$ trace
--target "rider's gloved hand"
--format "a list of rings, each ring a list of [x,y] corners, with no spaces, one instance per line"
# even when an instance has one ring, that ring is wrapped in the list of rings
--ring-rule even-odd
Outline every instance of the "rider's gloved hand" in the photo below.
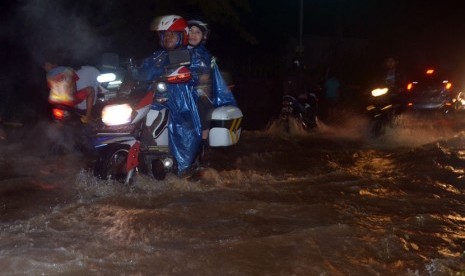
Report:
[[[81,123],[85,124],[89,123],[90,120],[91,119],[86,116],[82,116],[80,119]]]

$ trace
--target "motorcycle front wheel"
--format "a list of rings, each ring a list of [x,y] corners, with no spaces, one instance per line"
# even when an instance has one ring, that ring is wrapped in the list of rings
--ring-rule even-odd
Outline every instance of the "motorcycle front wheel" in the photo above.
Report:
[[[94,166],[94,176],[95,176],[103,180],[111,179],[123,183],[125,182],[128,174],[126,170],[126,165],[128,157],[129,151],[129,146],[125,145],[120,145],[118,146],[110,147],[103,150]]]
[[[151,164],[152,166],[152,171],[153,177],[157,180],[164,180],[166,176],[166,171],[162,162],[160,159],[155,159],[157,160],[152,160]]]

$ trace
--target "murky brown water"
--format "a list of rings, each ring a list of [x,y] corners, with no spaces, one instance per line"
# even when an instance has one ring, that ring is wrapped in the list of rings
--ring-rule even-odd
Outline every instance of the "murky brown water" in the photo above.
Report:
[[[2,275],[29,274],[164,275],[461,275],[465,272],[465,132],[444,123],[431,127],[391,129],[380,139],[367,139],[360,120],[349,120],[352,124],[342,124],[337,127],[322,125],[317,133],[303,134],[295,130],[290,134],[282,134],[277,126],[261,131],[245,131],[238,146],[232,149],[217,149],[213,151],[213,164],[201,181],[192,183],[169,175],[165,181],[155,182],[142,175],[132,187],[94,179],[81,156],[50,156],[34,150],[33,143],[4,142],[0,146],[0,267]]]

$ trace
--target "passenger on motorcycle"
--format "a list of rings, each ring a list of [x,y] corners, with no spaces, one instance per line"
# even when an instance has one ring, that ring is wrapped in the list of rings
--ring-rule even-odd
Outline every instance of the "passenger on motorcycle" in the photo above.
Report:
[[[47,73],[46,76],[47,82],[50,89],[49,98],[49,103],[61,104],[75,107],[86,100],[86,115],[81,118],[82,123],[86,123],[91,119],[92,109],[95,97],[95,91],[87,88],[88,87],[81,87],[81,85],[79,90],[76,85],[80,78],[74,69],[70,67],[57,65],[55,62],[45,62],[43,67]]]
[[[198,61],[198,64],[191,64],[191,66],[196,73],[198,79],[196,88],[197,96],[198,96],[197,105],[202,128],[202,139],[199,157],[201,164],[205,166],[208,161],[209,146],[208,139],[212,112],[214,108],[212,98],[211,75],[211,56],[205,45],[208,35],[208,24],[200,20],[188,20],[189,30],[189,43],[188,47],[190,50],[193,60]]]
[[[215,107],[226,105],[236,105],[234,97],[224,81],[216,63],[205,46],[207,40],[210,33],[208,25],[204,20],[196,18],[188,21],[189,29],[189,42],[188,49],[190,49],[192,60],[190,68],[194,73],[196,80],[196,90],[198,98],[197,105],[200,117],[202,128],[202,140],[200,152],[200,161],[202,165],[207,165],[209,157],[209,142],[208,142],[212,113]]]
[[[194,91],[194,83],[190,82],[186,84],[171,85],[172,89],[168,89],[166,106],[170,112],[168,127],[169,137],[169,148],[172,155],[176,158],[179,176],[188,176],[195,169],[194,164],[201,141],[201,127],[200,120],[196,104],[197,97]],[[149,57],[145,59],[137,71],[137,79],[142,80],[154,80],[166,73],[165,68],[169,63],[169,51],[180,49],[186,49],[188,41],[188,26],[186,20],[177,15],[165,15],[157,18],[152,25],[152,30],[156,31],[159,37],[161,49],[156,51]],[[193,64],[198,61],[192,60]]]

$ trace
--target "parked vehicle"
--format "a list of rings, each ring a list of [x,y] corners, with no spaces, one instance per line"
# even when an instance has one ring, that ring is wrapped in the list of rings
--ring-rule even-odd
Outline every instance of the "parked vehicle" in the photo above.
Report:
[[[304,130],[312,129],[317,127],[317,116],[316,111],[317,101],[316,96],[312,95],[311,102],[303,102],[289,95],[284,95],[282,101],[282,105],[281,112],[279,118],[285,122],[287,122],[291,119],[295,120],[301,125]]]
[[[54,134],[52,138],[52,143],[49,150],[52,153],[65,153],[70,151],[77,150],[90,156],[94,154],[94,149],[92,145],[92,139],[94,132],[93,124],[83,124],[80,117],[85,116],[85,111],[72,106],[55,103],[51,105]]]

